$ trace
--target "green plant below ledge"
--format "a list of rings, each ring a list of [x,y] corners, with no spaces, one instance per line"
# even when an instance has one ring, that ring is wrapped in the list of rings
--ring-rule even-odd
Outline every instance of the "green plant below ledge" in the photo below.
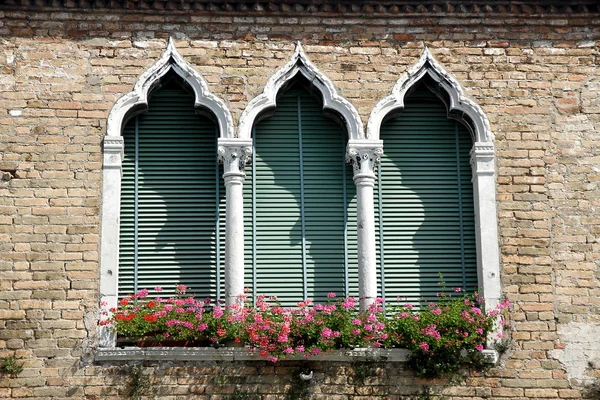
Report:
[[[11,356],[0,359],[0,373],[8,374],[14,377],[18,376],[23,370],[23,366],[17,362],[15,355]]]

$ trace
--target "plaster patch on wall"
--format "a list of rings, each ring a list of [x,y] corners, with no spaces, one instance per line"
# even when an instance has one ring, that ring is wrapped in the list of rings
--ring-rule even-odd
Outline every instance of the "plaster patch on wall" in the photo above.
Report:
[[[589,375],[589,371],[600,368],[600,335],[600,325],[592,325],[586,322],[576,322],[572,321],[567,324],[559,325],[558,331],[561,342],[565,345],[565,349],[557,349],[550,352],[551,357],[561,362],[566,368],[569,379],[578,381],[578,383],[590,383],[594,378]]]

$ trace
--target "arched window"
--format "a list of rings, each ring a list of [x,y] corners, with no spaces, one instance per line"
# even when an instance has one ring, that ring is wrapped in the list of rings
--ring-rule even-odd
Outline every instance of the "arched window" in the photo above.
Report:
[[[367,137],[375,139],[383,138],[384,155],[379,178],[381,189],[375,196],[381,210],[381,223],[379,229],[382,282],[386,298],[392,301],[397,294],[419,303],[422,296],[430,297],[437,292],[438,272],[442,273],[447,287],[457,286],[472,289],[475,282],[485,301],[486,308],[491,309],[498,304],[500,297],[498,226],[495,190],[495,165],[494,140],[489,123],[482,109],[465,95],[459,83],[438,64],[426,48],[418,62],[399,79],[389,96],[377,103],[370,115],[367,128]]]
[[[389,300],[394,300],[399,296],[410,302],[416,303],[433,300],[441,289],[438,283],[443,280],[447,288],[459,287],[473,291],[477,286],[477,262],[473,194],[469,153],[472,147],[471,135],[459,121],[448,119],[445,104],[424,85],[418,85],[404,100],[405,106],[400,114],[382,123],[380,136],[384,144],[384,151],[378,173],[378,187],[375,200],[379,218],[378,225],[380,239],[378,248],[381,271],[381,292]]]
[[[326,302],[328,291],[343,295],[357,292],[356,241],[356,219],[355,188],[351,166],[345,162],[347,135],[344,128],[323,114],[323,106],[320,97],[309,94],[310,83],[304,79],[295,79],[293,85],[279,92],[274,112],[268,117],[256,123],[253,132],[254,154],[251,167],[246,169],[245,197],[246,241],[246,286],[253,288],[253,292],[276,295],[283,304],[292,305],[305,298],[311,298],[318,302]]]
[[[224,233],[219,228],[219,222],[224,213],[224,190],[216,152],[218,128],[214,121],[195,112],[194,105],[194,94],[190,87],[171,71],[162,79],[160,88],[151,93],[147,112],[130,119],[123,128],[124,148],[123,171],[121,196],[118,294],[122,296],[144,288],[164,287],[165,294],[173,294],[176,284],[184,284],[197,296],[214,298],[221,294],[217,276],[222,260]]]

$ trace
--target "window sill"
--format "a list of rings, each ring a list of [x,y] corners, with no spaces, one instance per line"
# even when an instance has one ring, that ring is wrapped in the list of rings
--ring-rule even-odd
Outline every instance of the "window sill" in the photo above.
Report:
[[[244,348],[224,348],[200,347],[196,348],[166,347],[146,348],[127,347],[123,348],[100,348],[95,351],[95,362],[114,361],[233,361],[266,361],[256,353],[252,353]],[[341,362],[366,361],[405,362],[409,353],[408,349],[384,349],[362,348],[360,349],[331,351],[317,356],[312,356],[309,360],[318,361],[337,361]],[[494,364],[498,361],[498,353],[494,350],[482,350],[487,363]],[[304,360],[303,356],[286,357],[285,360]]]

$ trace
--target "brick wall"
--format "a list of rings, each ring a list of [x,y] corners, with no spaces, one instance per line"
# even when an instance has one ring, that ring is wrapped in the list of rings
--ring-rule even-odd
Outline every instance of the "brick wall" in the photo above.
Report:
[[[345,399],[416,398],[425,387],[447,399],[524,399],[593,398],[583,387],[600,379],[600,128],[599,14],[575,8],[541,15],[525,13],[522,7],[486,10],[437,9],[390,12],[371,17],[360,10],[343,16],[332,11],[259,10],[228,11],[219,3],[214,10],[172,11],[28,7],[3,3],[0,12],[0,356],[16,355],[26,369],[16,378],[0,376],[0,398],[118,398],[125,394],[128,366],[91,363],[97,330],[99,283],[98,253],[101,187],[101,144],[110,107],[164,51],[167,37],[174,36],[179,53],[208,81],[211,91],[228,103],[236,121],[249,100],[261,93],[268,78],[292,56],[294,41],[301,40],[308,57],[331,79],[340,93],[356,105],[365,123],[375,103],[388,94],[399,76],[417,60],[425,45],[485,111],[496,138],[498,198],[503,293],[514,305],[510,314],[511,347],[498,364],[485,375],[471,374],[460,385],[416,380],[399,364],[311,363],[317,374],[306,386],[297,383],[297,370],[304,365],[292,362],[275,366],[262,362],[232,363],[149,363],[143,371],[155,385],[157,398],[225,399],[258,393],[262,399],[284,398],[289,391],[310,393],[316,399]]]

